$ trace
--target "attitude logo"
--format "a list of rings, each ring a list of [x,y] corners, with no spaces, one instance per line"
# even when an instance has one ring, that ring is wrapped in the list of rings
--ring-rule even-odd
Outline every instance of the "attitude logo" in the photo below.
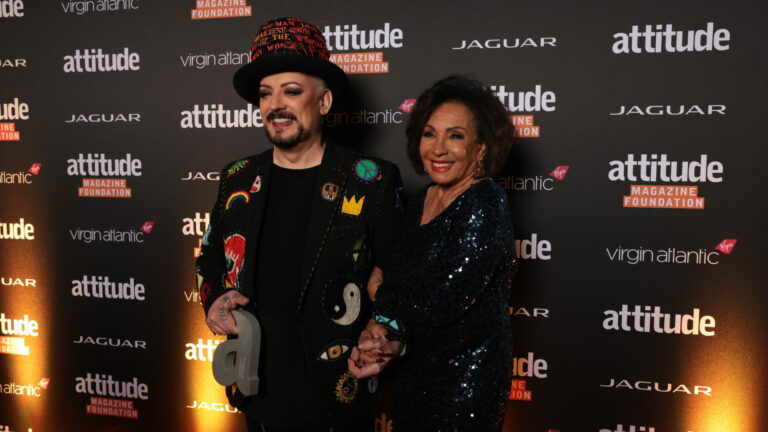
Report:
[[[529,177],[503,176],[496,178],[496,182],[505,190],[510,191],[551,191],[555,189],[555,184],[565,180],[569,168],[568,164],[563,166],[557,166],[549,173],[547,177],[540,175]]]
[[[608,310],[604,311],[603,329],[630,332],[670,334],[715,336],[716,319],[709,315],[702,315],[700,309],[694,308],[691,314],[679,314],[663,313],[660,306],[646,306],[636,305],[632,308],[624,303],[620,310]]]
[[[233,407],[227,403],[201,401],[193,400],[192,404],[185,407],[191,409],[205,410],[218,412],[235,413],[241,413],[237,408]]]
[[[8,239],[13,240],[35,240],[35,229],[32,224],[25,222],[25,218],[20,218],[18,222],[0,222],[0,240]]]
[[[202,128],[234,128],[255,127],[259,128],[263,127],[263,122],[260,110],[249,103],[244,109],[224,109],[223,104],[206,104],[201,107],[197,104],[190,110],[185,110],[181,112],[181,117],[180,126],[184,129],[193,128],[197,129]]]
[[[16,126],[15,122],[7,122],[7,120],[29,120],[29,105],[25,103],[20,103],[18,98],[14,98],[12,102],[0,104],[0,141],[20,141],[20,132],[16,130]]]
[[[0,19],[5,18],[9,18],[24,17],[24,4],[22,0],[0,0]]]
[[[139,0],[69,0],[65,2],[60,2],[64,13],[73,13],[77,15],[82,15],[93,12],[105,12],[122,11],[135,10],[139,9]]]
[[[208,67],[217,66],[231,66],[247,64],[250,60],[250,53],[246,52],[240,52],[226,51],[218,54],[204,53],[197,54],[189,53],[185,56],[179,56],[182,66],[186,68],[194,68],[200,70]]]
[[[28,169],[27,171],[18,171],[12,172],[4,171],[0,171],[0,184],[31,184],[33,177],[39,175],[42,164],[40,163],[33,163]]]
[[[74,176],[89,177],[82,179],[82,186],[78,188],[78,197],[110,198],[132,198],[132,189],[127,187],[127,179],[123,178],[109,179],[92,177],[105,177],[128,176],[137,177],[142,175],[142,164],[141,160],[133,157],[129,152],[124,158],[108,159],[104,153],[89,153],[85,155],[80,153],[77,158],[68,159],[67,175]]]
[[[110,281],[109,276],[89,276],[85,275],[80,279],[72,280],[71,294],[75,297],[83,297],[101,299],[110,299],[131,300],[144,301],[146,289],[143,284],[135,282],[134,278],[130,278],[128,282],[120,282]]]
[[[498,98],[510,113],[524,112],[528,113],[535,112],[555,112],[556,94],[552,91],[542,91],[542,85],[536,84],[532,91],[507,91],[506,85],[491,85],[489,88]],[[539,138],[541,132],[540,127],[534,124],[534,115],[512,114],[510,118],[515,129],[514,136],[524,138]]]
[[[185,344],[186,349],[185,354],[186,360],[190,360],[212,362],[214,350],[223,341],[219,340],[208,339],[204,341],[202,338],[198,338],[197,343],[189,343]]]
[[[43,390],[47,390],[48,386],[50,383],[50,378],[42,378],[37,384],[31,384],[21,385],[14,382],[6,383],[0,383],[0,393],[16,396],[34,397],[38,398],[42,396]]]
[[[27,60],[22,58],[17,58],[13,59],[7,58],[0,58],[0,68],[10,68],[14,69],[19,68],[27,68]]]
[[[705,29],[693,30],[674,30],[673,24],[645,25],[644,31],[640,31],[640,26],[634,25],[629,33],[617,33],[613,35],[615,41],[612,48],[613,54],[625,54],[632,53],[636,54],[647,53],[667,53],[717,51],[726,51],[730,49],[729,43],[731,35],[729,30],[721,28],[716,30],[713,22],[708,22]]]
[[[83,345],[88,345],[104,347],[140,349],[147,349],[147,343],[143,340],[137,340],[118,338],[106,337],[96,336],[98,337],[80,335],[77,339],[73,340],[72,344]]]
[[[513,357],[513,363],[512,374],[513,378],[509,398],[511,400],[528,401],[532,401],[532,390],[527,389],[527,385],[526,380],[517,378],[536,378],[543,379],[547,378],[547,374],[548,364],[546,360],[542,359],[536,359],[533,352],[528,352],[526,357]]]
[[[80,241],[87,244],[94,242],[115,243],[143,243],[145,240],[145,236],[151,234],[155,222],[147,221],[138,229],[131,229],[123,230],[112,228],[108,229],[82,228],[78,227],[73,229],[69,229],[70,238],[74,241]]]
[[[699,396],[703,395],[711,397],[713,392],[712,387],[706,386],[667,383],[663,383],[652,381],[633,381],[626,379],[617,379],[611,378],[608,383],[598,385],[603,388],[635,390],[640,391],[668,393],[674,394],[678,393],[693,396]]]
[[[101,48],[77,50],[73,55],[67,55],[63,57],[64,62],[62,70],[66,73],[81,73],[125,71],[136,71],[140,70],[140,57],[138,53],[131,52],[129,48],[125,47],[122,52],[114,53],[104,53]]]
[[[384,51],[371,51],[348,53],[336,53],[332,51],[364,50],[398,48],[402,48],[404,34],[402,28],[392,27],[390,22],[385,22],[382,28],[374,29],[359,29],[356,24],[348,24],[331,26],[326,24],[323,33],[330,52],[330,61],[337,65],[347,74],[368,73],[389,73],[389,62],[384,61]]]
[[[682,183],[721,183],[723,179],[724,165],[719,161],[709,161],[707,154],[702,154],[698,160],[690,161],[669,161],[667,154],[640,154],[636,161],[634,154],[628,154],[625,161],[617,160],[609,162],[610,168],[608,177],[610,181]],[[630,196],[623,196],[622,207],[637,208],[685,209],[705,209],[705,197],[698,197],[698,186],[684,185],[631,184],[630,189]]]
[[[203,236],[210,223],[210,213],[206,212],[204,213],[196,212],[194,217],[182,219],[183,226],[182,227],[182,234],[186,236]]]
[[[247,0],[195,0],[196,9],[191,10],[191,20],[202,19],[229,18],[242,17],[247,17],[252,15],[252,11],[251,6],[247,5]]]
[[[89,403],[85,406],[87,414],[100,415],[135,419],[139,418],[139,411],[134,408],[134,400],[149,400],[149,389],[146,383],[139,382],[138,378],[134,377],[129,381],[123,381],[115,380],[112,375],[88,372],[85,377],[75,377],[75,392],[90,395]]]
[[[537,233],[532,233],[530,238],[518,239],[515,240],[516,256],[521,259],[530,260],[539,260],[548,261],[551,259],[552,245],[550,241],[541,239],[540,240]]]
[[[39,325],[37,321],[32,319],[26,314],[21,319],[7,318],[5,313],[0,313],[0,354],[22,355],[26,356],[30,355],[30,347],[26,345],[26,337],[39,337]]]
[[[199,237],[197,246],[193,250],[193,254],[195,258],[200,256],[202,244],[202,236],[205,235],[210,223],[210,213],[205,212],[205,213],[196,212],[194,217],[182,219],[182,234],[186,236],[195,236]]]
[[[520,37],[508,38],[499,38],[480,40],[461,40],[458,46],[450,48],[453,50],[490,49],[505,49],[528,48],[556,47],[557,38],[553,37]]]

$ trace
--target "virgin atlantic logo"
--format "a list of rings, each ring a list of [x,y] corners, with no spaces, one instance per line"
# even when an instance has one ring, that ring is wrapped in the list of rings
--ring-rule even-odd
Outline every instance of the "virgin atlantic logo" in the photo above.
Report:
[[[731,254],[731,252],[733,252],[735,246],[738,240],[736,239],[724,239],[723,241],[718,244],[715,248],[717,250],[725,254]]]

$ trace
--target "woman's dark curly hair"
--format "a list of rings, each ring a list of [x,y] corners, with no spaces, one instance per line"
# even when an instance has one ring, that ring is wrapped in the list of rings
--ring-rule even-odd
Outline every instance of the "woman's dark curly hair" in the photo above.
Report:
[[[420,141],[424,127],[434,110],[444,103],[451,102],[463,105],[472,113],[477,134],[481,142],[487,146],[483,162],[487,175],[493,176],[501,170],[505,164],[512,145],[514,128],[502,103],[479,81],[464,75],[452,75],[438,81],[420,95],[417,100],[406,126],[407,146],[407,154],[417,173],[424,174],[425,170],[419,152]]]

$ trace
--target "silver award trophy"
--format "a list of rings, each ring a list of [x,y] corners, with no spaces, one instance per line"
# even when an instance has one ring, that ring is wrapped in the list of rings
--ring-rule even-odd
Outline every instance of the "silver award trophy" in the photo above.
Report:
[[[214,351],[212,364],[214,377],[217,382],[224,386],[236,384],[239,391],[246,396],[257,394],[259,381],[258,374],[258,369],[261,335],[261,328],[258,320],[252,313],[239,309],[232,310],[239,332],[238,337],[220,343]]]

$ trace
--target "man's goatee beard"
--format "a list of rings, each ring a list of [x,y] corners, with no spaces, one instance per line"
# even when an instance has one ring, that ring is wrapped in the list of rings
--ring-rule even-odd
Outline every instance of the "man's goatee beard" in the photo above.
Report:
[[[301,142],[309,139],[310,135],[303,127],[299,126],[299,130],[294,136],[285,138],[277,138],[271,135],[269,131],[265,127],[265,131],[268,139],[272,144],[281,149],[287,150],[293,148]]]

